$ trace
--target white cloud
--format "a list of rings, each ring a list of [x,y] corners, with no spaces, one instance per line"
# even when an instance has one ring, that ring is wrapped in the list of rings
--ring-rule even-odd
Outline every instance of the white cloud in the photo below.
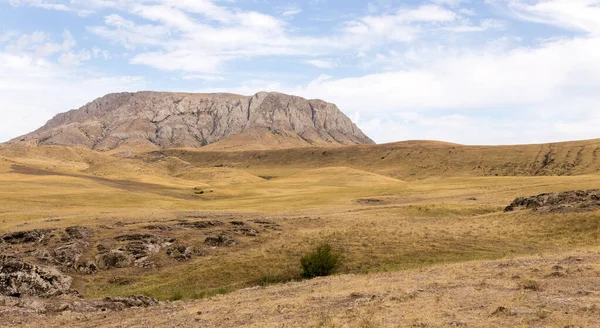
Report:
[[[306,63],[307,63],[318,68],[325,69],[330,69],[336,67],[337,65],[336,63],[330,60],[314,59],[312,60],[307,60]]]
[[[535,2],[519,0],[504,0],[515,15],[522,19],[534,22],[549,24],[572,30],[585,32],[597,35],[600,34],[600,0],[547,0]]]
[[[62,37],[62,42],[55,42],[49,34],[38,32],[21,35],[14,35],[6,39],[4,50],[0,50],[0,96],[2,103],[0,126],[0,142],[33,130],[42,125],[55,114],[79,107],[93,99],[110,92],[117,92],[139,87],[143,85],[143,79],[136,77],[109,77],[90,70],[73,69],[92,58],[92,52],[85,49],[75,49],[76,42],[70,32],[64,31]],[[101,54],[99,49],[96,53]]]
[[[575,93],[592,98],[597,98],[596,88],[600,88],[600,64],[597,60],[600,56],[600,38],[582,38],[561,40],[542,44],[537,47],[525,47],[504,51],[500,53],[474,52],[450,53],[420,68],[409,68],[392,72],[371,74],[354,78],[318,80],[297,91],[336,100],[350,110],[372,111],[423,110],[445,108],[491,108],[525,106],[549,102],[551,104],[556,97],[568,97]],[[583,86],[588,86],[583,90],[578,90]]]
[[[0,97],[2,101],[2,120],[0,120],[0,142],[34,130],[41,126],[55,114],[79,107],[96,98],[111,92],[133,91],[143,87],[144,81],[137,77],[111,77],[99,75],[92,72],[82,73],[77,73],[44,60],[25,55],[18,55],[0,52]]]
[[[302,10],[298,8],[289,8],[285,10],[284,10],[281,15],[284,17],[288,18],[293,17],[303,12],[302,11]]]
[[[377,73],[351,78],[336,78],[323,75],[306,85],[282,85],[272,81],[246,83],[234,91],[248,94],[257,89],[282,91],[310,98],[321,98],[335,103],[348,114],[359,113],[364,119],[357,124],[379,142],[407,139],[434,139],[465,143],[499,144],[544,142],[598,137],[597,125],[600,120],[600,98],[597,91],[600,87],[600,37],[586,37],[545,42],[532,46],[509,49],[493,46],[493,52],[483,49],[423,55],[425,64],[383,73]],[[398,61],[399,57],[389,59]]]

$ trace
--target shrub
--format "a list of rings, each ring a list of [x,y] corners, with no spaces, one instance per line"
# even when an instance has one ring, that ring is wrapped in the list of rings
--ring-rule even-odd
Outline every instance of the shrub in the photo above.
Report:
[[[301,258],[300,262],[303,270],[302,277],[310,279],[319,276],[327,276],[331,274],[339,264],[339,259],[340,257],[338,253],[334,251],[330,245],[325,243],[319,246],[311,253],[307,254]]]

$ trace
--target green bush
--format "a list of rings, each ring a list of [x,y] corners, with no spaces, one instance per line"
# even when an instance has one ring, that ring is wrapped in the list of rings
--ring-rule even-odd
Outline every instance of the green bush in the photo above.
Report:
[[[325,243],[317,247],[313,252],[306,255],[301,258],[300,262],[303,270],[302,277],[310,279],[319,276],[329,276],[335,269],[338,266],[340,257],[339,254],[332,249],[331,245]]]

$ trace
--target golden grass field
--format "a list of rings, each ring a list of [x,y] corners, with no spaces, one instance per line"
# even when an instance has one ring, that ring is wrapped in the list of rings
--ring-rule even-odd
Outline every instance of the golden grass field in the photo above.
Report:
[[[74,287],[88,299],[114,295],[143,294],[165,300],[187,300],[154,310],[134,310],[108,318],[97,316],[60,316],[46,322],[49,326],[149,326],[149,319],[157,326],[207,326],[390,327],[443,327],[465,323],[472,327],[600,327],[599,289],[600,269],[600,212],[544,214],[524,210],[508,213],[502,211],[515,197],[550,192],[598,188],[600,184],[600,140],[559,144],[491,147],[473,147],[433,142],[411,142],[369,146],[259,150],[238,152],[182,149],[129,155],[55,146],[34,147],[0,146],[0,233],[41,228],[58,228],[76,225],[93,227],[96,233],[91,244],[105,242],[122,233],[141,232],[147,224],[165,224],[184,218],[267,220],[278,224],[278,229],[261,232],[258,237],[240,236],[238,246],[213,249],[184,263],[157,256],[153,270],[134,267],[101,271],[94,275],[74,275]],[[325,240],[342,253],[342,264],[334,277],[298,282],[300,257]],[[561,278],[547,278],[553,265],[570,256],[584,258],[583,262],[563,264],[574,273]],[[205,236],[200,230],[168,232],[188,244],[201,244]],[[490,315],[499,305],[514,310],[528,309],[534,313]],[[532,279],[543,286],[536,292],[519,287]],[[590,291],[589,295],[576,294],[582,290]]]

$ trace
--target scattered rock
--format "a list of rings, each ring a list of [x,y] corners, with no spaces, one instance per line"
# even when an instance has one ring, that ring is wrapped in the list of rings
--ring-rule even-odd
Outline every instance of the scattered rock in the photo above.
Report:
[[[224,247],[222,246],[228,247],[233,246],[237,244],[236,240],[229,236],[224,234],[219,234],[221,235],[207,237],[204,242],[207,245],[217,247]]]
[[[103,301],[107,308],[109,308],[112,310],[121,310],[126,308],[137,307],[149,307],[154,306],[159,304],[158,300],[154,298],[149,297],[141,295],[135,295],[127,297],[106,297]]]
[[[98,268],[106,270],[106,269],[117,268],[122,268],[130,266],[132,263],[132,257],[124,252],[119,250],[109,250],[111,251],[104,252],[97,255],[96,258]]]
[[[90,228],[77,226],[73,226],[75,227],[69,227],[64,230],[68,234],[61,239],[64,241],[69,241],[74,239],[76,240],[87,239],[92,236],[93,232]]]
[[[61,265],[66,268],[74,268],[76,263],[79,259],[81,255],[89,245],[85,242],[81,241],[74,241],[63,245],[56,247],[53,252],[53,257],[57,263]]]
[[[158,253],[160,250],[160,245],[152,243],[148,243],[143,241],[135,241],[127,244],[119,249],[119,250],[124,252],[130,255],[134,258],[136,263],[140,263],[146,260],[150,255]]]
[[[175,227],[167,225],[149,225],[144,227],[146,229],[151,230],[170,231],[175,230]]]
[[[467,325],[468,324],[464,321],[460,320],[456,320],[449,323],[450,326],[457,327],[466,327]]]
[[[46,240],[50,238],[55,229],[35,229],[37,230],[23,231],[10,233],[4,235],[0,237],[0,240],[6,243],[11,244],[39,243]]]
[[[186,227],[184,228],[200,229],[204,229],[217,226],[221,226],[225,224],[221,221],[217,221],[213,220],[211,221],[205,221],[187,222],[183,222],[176,224],[179,226]]]
[[[167,255],[177,261],[187,261],[191,259],[193,255],[196,251],[194,247],[190,246],[179,245],[177,246],[171,246],[167,248],[166,253]]]
[[[50,297],[74,292],[71,289],[72,278],[61,273],[53,267],[42,267],[30,264],[14,257],[0,255],[0,294],[8,296],[27,296]]]
[[[246,225],[246,224],[242,222],[242,225],[236,225],[234,232],[247,236],[255,237],[256,236],[260,233],[259,232],[251,227],[252,226]]]
[[[81,273],[83,274],[87,274],[89,275],[97,273],[98,269],[97,265],[91,261],[86,261],[81,263],[77,264],[76,270]]]
[[[123,235],[116,237],[115,236],[115,240],[120,241],[141,241],[151,243],[155,243],[159,242],[160,238],[154,235],[150,234],[130,234],[128,235]]]

